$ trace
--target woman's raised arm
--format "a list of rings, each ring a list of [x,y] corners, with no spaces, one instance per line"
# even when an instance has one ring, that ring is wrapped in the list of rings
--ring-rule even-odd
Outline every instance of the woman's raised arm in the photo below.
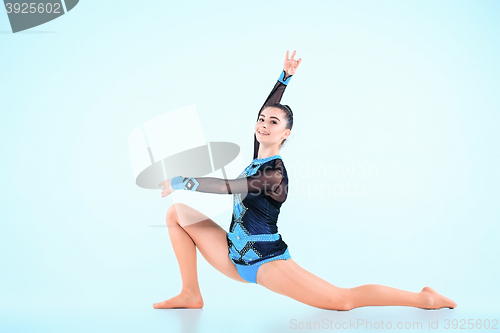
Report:
[[[291,58],[289,58],[289,51],[287,51],[286,56],[284,63],[283,70],[278,80],[263,105],[259,111],[257,121],[260,115],[260,114],[265,107],[275,104],[280,102],[286,87],[290,81],[291,77],[296,71],[301,62],[301,58],[297,60],[293,59],[295,55],[296,51],[293,52]],[[257,158],[260,144],[257,140],[254,133],[254,152],[253,159]]]

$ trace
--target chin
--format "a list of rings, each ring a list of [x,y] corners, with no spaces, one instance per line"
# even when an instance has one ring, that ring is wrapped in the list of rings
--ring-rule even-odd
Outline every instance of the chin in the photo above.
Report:
[[[268,140],[265,140],[268,138],[266,138],[262,140],[262,139],[261,135],[257,134],[256,133],[256,138],[259,143],[268,143]]]

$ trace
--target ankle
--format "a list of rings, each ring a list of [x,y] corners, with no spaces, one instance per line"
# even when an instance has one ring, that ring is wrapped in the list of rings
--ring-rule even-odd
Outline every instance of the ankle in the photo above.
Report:
[[[191,286],[189,287],[183,287],[180,294],[182,294],[190,296],[201,296],[201,292],[199,288],[199,286]]]

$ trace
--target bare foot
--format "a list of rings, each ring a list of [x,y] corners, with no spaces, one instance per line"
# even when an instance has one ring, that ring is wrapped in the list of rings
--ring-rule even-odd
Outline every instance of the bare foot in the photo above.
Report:
[[[427,305],[424,309],[438,309],[442,308],[447,307],[452,309],[456,307],[457,305],[454,301],[441,295],[431,288],[429,287],[424,287],[420,293],[424,295],[428,296],[428,300]]]
[[[190,294],[181,292],[180,294],[163,302],[156,303],[152,304],[155,309],[163,309],[184,308],[191,308],[195,309],[198,308],[202,308],[204,304],[201,294]]]

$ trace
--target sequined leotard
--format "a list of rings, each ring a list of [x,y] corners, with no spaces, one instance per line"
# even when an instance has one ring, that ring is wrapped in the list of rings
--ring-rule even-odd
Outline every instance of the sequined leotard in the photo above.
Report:
[[[236,266],[241,277],[249,282],[256,283],[257,271],[261,264],[274,260],[291,258],[287,245],[278,233],[277,222],[281,206],[286,199],[288,188],[288,179],[286,169],[280,155],[257,159],[260,144],[254,134],[254,159],[237,178],[232,180],[207,177],[192,178],[179,176],[172,179],[171,185],[175,189],[195,190],[201,192],[233,194],[233,210],[232,219],[227,238],[229,257]],[[285,79],[286,74],[283,70],[279,79],[258,114],[267,106],[280,102],[282,96],[291,76]]]

